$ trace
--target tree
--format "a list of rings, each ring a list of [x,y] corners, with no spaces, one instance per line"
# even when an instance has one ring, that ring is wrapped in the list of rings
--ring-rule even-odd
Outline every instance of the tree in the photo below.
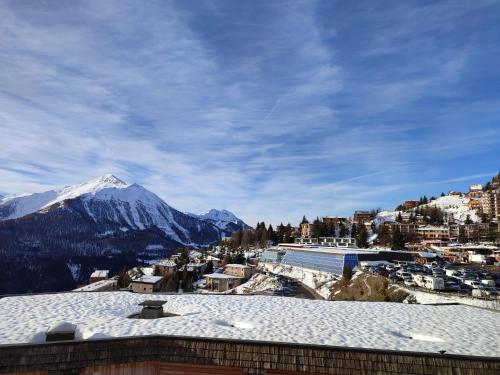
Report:
[[[363,248],[368,248],[368,233],[366,227],[363,223],[359,223],[358,225],[358,229],[357,240],[358,247]]]
[[[158,266],[156,264],[153,269],[153,275],[156,276],[161,276],[161,272]]]
[[[398,223],[402,223],[403,221],[402,215],[401,212],[399,212],[396,218],[396,220]]]
[[[214,267],[213,263],[211,260],[207,262],[205,270],[205,274],[209,274],[213,273]]]
[[[347,285],[350,281],[351,280],[353,275],[353,271],[351,267],[347,265],[346,264],[343,268],[343,274],[342,278],[345,285]]]
[[[469,214],[468,213],[465,220],[465,224],[466,224],[468,225],[473,223]]]
[[[351,227],[351,231],[350,236],[352,238],[357,238],[357,228],[356,223],[352,223]]]
[[[341,222],[339,225],[339,236],[342,237],[346,237],[348,233],[348,231],[344,223]]]
[[[391,241],[392,239],[390,229],[388,225],[384,223],[383,223],[379,225],[377,238],[380,244],[384,246],[388,245]]]
[[[269,226],[267,230],[267,236],[268,240],[269,240],[274,244],[276,243],[277,239],[276,233],[273,228],[271,224],[269,224]]]
[[[404,248],[404,244],[405,244],[404,238],[401,233],[400,230],[399,226],[395,225],[393,228],[392,234],[391,247],[392,250],[400,250]]]
[[[127,288],[130,284],[132,280],[128,273],[125,269],[119,274],[119,276],[117,282],[118,287],[121,288]]]
[[[244,255],[242,251],[239,251],[236,255],[233,260],[234,263],[239,264],[245,264],[246,262],[245,256]]]
[[[468,242],[467,237],[465,232],[465,228],[462,226],[459,227],[458,241],[461,243],[466,243]]]

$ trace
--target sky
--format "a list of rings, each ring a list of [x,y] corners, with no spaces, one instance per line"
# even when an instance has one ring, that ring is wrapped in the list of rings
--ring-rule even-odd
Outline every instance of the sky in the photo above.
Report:
[[[500,1],[270,1],[266,0],[100,1],[1,1],[0,6],[0,194],[37,192],[81,182],[109,173],[129,183],[138,182],[181,211],[203,213],[214,207],[228,209],[252,225],[257,221],[298,223],[304,214],[310,218],[326,215],[351,215],[354,209],[393,208],[406,199],[435,195],[450,189],[465,191],[470,183],[486,183],[500,168]]]

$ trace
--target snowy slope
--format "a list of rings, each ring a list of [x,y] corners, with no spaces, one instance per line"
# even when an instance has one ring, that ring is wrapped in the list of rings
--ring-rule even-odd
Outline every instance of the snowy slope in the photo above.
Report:
[[[468,207],[469,199],[464,196],[450,195],[440,197],[421,207],[437,207],[444,211],[448,216],[453,216],[454,219],[461,222],[465,221],[468,215],[470,215],[470,219],[474,222],[479,222],[480,218],[477,216],[476,211],[471,209]]]
[[[468,208],[469,199],[464,196],[452,195],[446,195],[430,202],[427,204],[419,206],[419,208],[434,207],[438,207],[447,215],[454,218],[457,222],[464,222],[468,214],[473,222],[481,222],[475,210]],[[382,211],[377,214],[374,221],[377,226],[385,222],[395,222],[399,211]]]
[[[13,196],[4,198],[0,204],[0,220],[15,219],[35,212],[58,202],[61,202],[67,199],[72,199],[86,194],[93,195],[105,188],[121,189],[127,187],[125,183],[110,174],[108,174],[98,178],[81,184],[48,191],[41,193]]]

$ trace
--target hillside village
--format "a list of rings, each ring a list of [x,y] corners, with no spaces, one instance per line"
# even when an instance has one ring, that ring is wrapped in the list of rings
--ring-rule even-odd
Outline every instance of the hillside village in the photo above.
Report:
[[[280,224],[276,229],[259,222],[255,227],[237,231],[230,237],[223,238],[218,245],[200,249],[182,248],[170,257],[132,268],[112,277],[107,270],[95,270],[90,279],[90,284],[80,287],[76,291],[104,291],[121,289],[139,293],[194,293],[263,294],[334,300],[362,300],[419,303],[458,302],[499,309],[500,271],[500,174],[484,185],[471,185],[467,193],[450,192],[441,196],[403,202],[393,211],[355,211],[352,217],[324,217],[310,222],[305,216],[298,227]]]

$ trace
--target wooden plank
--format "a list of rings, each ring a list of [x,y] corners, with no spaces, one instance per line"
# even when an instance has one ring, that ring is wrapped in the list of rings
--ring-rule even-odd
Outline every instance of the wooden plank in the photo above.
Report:
[[[241,368],[226,367],[222,366],[202,365],[187,364],[173,363],[166,363],[164,362],[160,364],[160,375],[243,375],[245,374]]]
[[[114,364],[110,365],[89,367],[84,370],[80,375],[92,375],[97,372],[100,375],[138,375],[136,374],[145,375],[159,375],[159,362],[138,362],[136,363]]]

